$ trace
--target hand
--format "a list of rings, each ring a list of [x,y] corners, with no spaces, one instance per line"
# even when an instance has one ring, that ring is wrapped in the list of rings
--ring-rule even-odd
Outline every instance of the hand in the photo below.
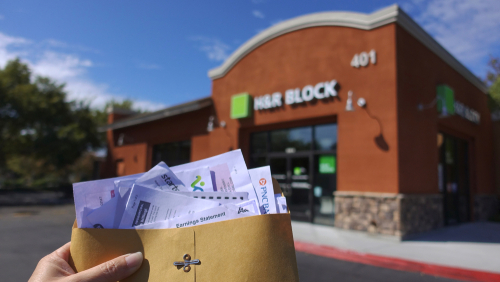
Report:
[[[129,276],[139,269],[143,260],[143,256],[141,252],[124,255],[87,270],[77,273],[75,273],[68,263],[70,252],[70,243],[68,243],[57,250],[41,259],[28,282],[53,282],[51,281],[64,282],[82,281],[91,282],[115,282],[123,279]]]

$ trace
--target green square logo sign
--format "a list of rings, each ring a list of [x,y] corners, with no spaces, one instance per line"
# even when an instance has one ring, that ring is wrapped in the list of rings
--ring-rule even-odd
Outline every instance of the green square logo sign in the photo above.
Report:
[[[451,115],[455,114],[455,109],[454,102],[455,104],[454,95],[454,91],[449,86],[445,85],[438,85],[437,88],[437,107],[438,113],[440,113],[444,115]]]
[[[319,173],[322,174],[332,174],[336,173],[336,157],[332,155],[323,155],[319,157]]]
[[[251,116],[251,105],[252,97],[247,93],[240,93],[242,94],[237,94],[232,96],[231,101],[231,106],[230,113],[231,119],[237,119],[246,118]]]

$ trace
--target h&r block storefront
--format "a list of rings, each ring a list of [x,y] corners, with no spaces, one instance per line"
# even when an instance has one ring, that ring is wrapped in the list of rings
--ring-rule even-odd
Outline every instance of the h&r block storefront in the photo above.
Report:
[[[273,26],[252,38],[235,51],[221,66],[208,72],[212,82],[212,96],[151,113],[135,114],[117,109],[110,111],[107,128],[108,154],[101,176],[106,177],[144,172],[162,160],[171,166],[208,157],[240,147],[250,167],[268,165],[284,191],[293,218],[350,229],[401,236],[433,229],[449,224],[485,219],[496,211],[497,204],[494,190],[492,124],[487,104],[486,88],[481,82],[395,5],[371,14],[328,12],[301,16]]]

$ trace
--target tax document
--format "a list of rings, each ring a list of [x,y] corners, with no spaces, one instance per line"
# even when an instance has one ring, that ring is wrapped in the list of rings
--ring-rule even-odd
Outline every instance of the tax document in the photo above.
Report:
[[[190,214],[200,211],[219,206],[217,202],[178,195],[175,193],[162,191],[141,186],[135,183],[129,197],[122,220],[119,227],[121,229],[133,229],[141,225],[155,223],[155,222],[168,220],[173,218]]]

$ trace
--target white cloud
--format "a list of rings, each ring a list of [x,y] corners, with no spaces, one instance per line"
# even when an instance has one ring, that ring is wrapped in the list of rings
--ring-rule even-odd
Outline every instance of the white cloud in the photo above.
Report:
[[[486,69],[486,63],[490,54],[499,56],[500,37],[497,31],[500,30],[500,1],[496,0],[449,0],[445,1],[439,0],[421,1],[423,0],[413,0],[413,1],[402,4],[403,9],[412,15],[416,21],[452,54],[466,65],[478,75],[483,76]]]
[[[127,97],[109,91],[109,86],[105,84],[98,84],[87,77],[88,70],[95,65],[91,60],[81,58],[77,55],[55,51],[55,47],[64,48],[71,48],[71,45],[55,40],[50,39],[39,42],[33,42],[24,38],[10,36],[0,32],[0,67],[3,68],[8,61],[18,57],[32,69],[34,75],[47,76],[59,83],[66,83],[65,89],[68,94],[68,100],[86,101],[94,108],[102,108],[108,100],[124,101]],[[135,100],[134,104],[137,109],[152,111],[166,107],[166,105],[159,103],[155,103],[145,100]]]
[[[68,44],[64,42],[53,39],[46,39],[48,40],[44,40],[44,43],[48,44],[49,46],[56,47],[67,48],[68,46]]]
[[[261,11],[257,10],[253,10],[252,13],[254,17],[255,15],[255,17],[263,19],[265,17],[263,13]]]
[[[98,50],[84,46],[76,44],[70,44],[54,39],[47,39],[42,41],[41,41],[36,44],[36,48],[42,49],[46,48],[53,49],[58,49],[61,51],[73,51],[71,52],[78,51],[85,52],[100,53]]]
[[[51,51],[45,51],[41,56],[36,62],[30,62],[30,64],[34,73],[41,76],[46,76],[51,78],[57,81],[66,81],[71,80],[76,77],[80,77],[86,73],[86,68],[91,67],[93,63],[89,60],[83,60],[73,55],[62,54]]]
[[[230,46],[215,38],[204,37],[202,36],[197,36],[190,39],[199,43],[199,49],[204,52],[205,52],[208,58],[213,61],[223,61],[228,58],[230,54],[229,52],[231,48]]]

